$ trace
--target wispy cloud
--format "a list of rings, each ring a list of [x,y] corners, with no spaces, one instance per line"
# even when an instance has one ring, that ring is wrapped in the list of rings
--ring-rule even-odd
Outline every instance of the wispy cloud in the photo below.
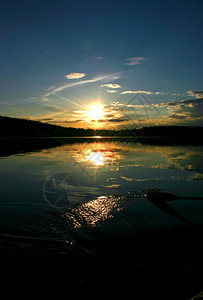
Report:
[[[50,121],[48,122],[54,121],[54,118],[40,118],[38,119],[34,119],[37,121],[43,122],[47,122]]]
[[[128,123],[129,119],[127,118],[113,118],[106,121],[111,122],[117,123],[126,122],[127,121]]]
[[[120,129],[125,128],[131,129],[137,127],[157,125],[202,125],[203,120],[202,116],[203,108],[203,99],[194,99],[192,100],[185,100],[173,102],[161,103],[157,104],[143,101],[140,105],[135,102],[129,104],[116,102],[109,104],[106,103],[103,108],[105,117],[96,121],[99,127],[114,128]],[[86,109],[78,111],[71,112],[70,118],[67,117],[69,112],[65,113],[62,109],[57,112],[57,107],[46,107],[48,113],[53,110],[53,113],[45,116],[43,116],[44,120],[50,123],[65,126],[71,126],[73,125],[77,127],[84,126],[91,126],[96,120],[86,120]],[[114,89],[109,91],[115,91]]]
[[[186,119],[187,117],[187,115],[180,114],[176,114],[172,113],[174,114],[169,115],[170,118],[182,120],[180,119]]]
[[[118,91],[116,90],[107,90],[108,93],[116,93]]]
[[[139,64],[141,64],[141,62],[147,60],[147,58],[141,57],[131,57],[133,58],[128,58],[126,59],[130,62],[125,63],[126,65],[133,66]]]
[[[102,60],[104,58],[100,56],[99,56],[94,58],[97,60]]]
[[[54,95],[59,92],[63,91],[65,89],[79,85],[88,84],[88,83],[92,83],[104,80],[108,80],[112,81],[117,79],[120,78],[118,73],[113,73],[115,74],[110,74],[97,77],[96,77],[92,79],[85,80],[79,81],[72,83],[64,84],[60,86],[56,87],[57,86],[52,86],[52,87],[48,89],[51,90],[47,92],[44,96],[44,98],[46,98],[52,95]]]
[[[80,73],[74,72],[76,73],[70,73],[64,76],[68,79],[77,79],[85,77],[86,74],[84,73]]]
[[[105,123],[118,123],[127,122],[130,120],[127,118],[118,117],[120,118],[116,118],[102,119],[101,119],[96,122]]]
[[[123,179],[127,181],[132,181],[133,179],[122,176],[121,175],[121,179]]]
[[[198,98],[200,99],[186,100],[178,101],[174,102],[170,102],[155,104],[154,105],[158,107],[158,106],[161,107],[167,106],[171,107],[172,106],[181,107],[185,106],[186,107],[195,107],[193,106],[203,104],[203,99],[202,99]]]
[[[111,84],[104,84],[100,86],[102,87],[106,87],[114,89],[120,88],[122,87],[118,84],[113,84],[109,83]]]
[[[129,91],[124,91],[120,93],[123,94],[139,94],[137,93],[144,94],[149,94],[147,95],[153,94],[153,92],[147,91],[141,91],[143,90],[138,91],[134,91],[128,90]]]
[[[129,117],[133,122],[134,126],[137,120],[146,126],[157,124],[167,125],[176,125],[174,124],[181,125],[197,125],[202,126],[203,122],[203,98],[199,99],[187,100],[178,101],[163,103],[150,103],[146,102],[140,104],[134,103],[126,104],[118,102],[112,103],[113,108],[118,114],[122,114],[122,118]],[[157,93],[153,93],[154,95]]]
[[[81,122],[83,122],[83,120],[79,120],[81,119],[77,120],[68,120],[54,121],[55,123],[60,124],[60,123],[63,124],[73,124]]]
[[[196,96],[196,98],[202,98],[203,96],[203,90],[200,90],[196,91],[198,90],[195,91],[191,90],[187,92],[188,94],[188,96],[194,96],[192,97]]]
[[[174,102],[161,103],[157,104],[152,104],[155,106],[160,108],[160,110],[164,109],[164,113],[163,117],[169,124],[171,120],[174,124],[194,125],[198,125],[202,126],[203,122],[203,116],[202,118],[203,108],[203,98],[199,99],[187,100],[178,101]]]

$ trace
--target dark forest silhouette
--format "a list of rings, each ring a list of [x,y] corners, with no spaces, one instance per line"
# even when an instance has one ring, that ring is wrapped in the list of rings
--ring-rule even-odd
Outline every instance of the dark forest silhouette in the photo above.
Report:
[[[183,140],[193,141],[196,143],[201,143],[201,138],[203,135],[203,127],[199,127],[195,126],[194,127],[182,126],[159,126],[145,127],[138,129],[137,128],[131,129],[113,130],[97,129],[99,130],[68,127],[64,127],[41,122],[32,120],[15,118],[0,116],[0,137],[2,138],[13,137],[11,138],[22,137],[90,137],[98,135],[101,136],[126,137],[163,137],[168,137],[175,138],[177,137]]]

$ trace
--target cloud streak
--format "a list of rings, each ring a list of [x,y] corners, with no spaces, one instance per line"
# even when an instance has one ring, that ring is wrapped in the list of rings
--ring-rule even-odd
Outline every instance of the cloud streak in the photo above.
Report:
[[[122,87],[118,84],[113,84],[109,83],[111,84],[104,84],[100,86],[102,87],[106,87],[114,89],[120,88]]]
[[[186,115],[176,114],[172,114],[168,116],[171,118],[176,119],[182,120],[180,119],[185,119],[188,117]]]
[[[120,93],[123,94],[139,94],[137,93],[144,94],[149,94],[147,95],[153,94],[153,92],[147,91],[140,91],[142,90],[137,91],[127,90],[129,91],[124,91]]]
[[[64,76],[68,79],[79,79],[85,77],[86,74],[84,73],[80,73],[74,72],[76,73],[70,73]]]
[[[166,109],[168,110],[164,112],[163,116],[166,121],[170,123],[170,119],[173,123],[176,121],[176,124],[180,125],[180,123],[186,125],[195,125],[202,126],[203,124],[203,98],[199,98],[199,99],[188,100],[184,100],[177,102],[171,102],[156,104],[153,105],[162,109]]]
[[[157,106],[161,107],[168,106],[179,106],[177,107],[183,106],[194,107],[196,105],[203,103],[203,98],[199,98],[199,99],[188,100],[184,100],[175,102],[171,102],[156,104],[154,105]]]
[[[188,94],[188,96],[196,96],[196,98],[202,98],[203,96],[203,90],[200,90],[196,91],[198,90],[195,91],[191,90],[187,92]]]
[[[44,98],[46,98],[57,93],[62,91],[68,88],[76,86],[85,84],[92,83],[108,79],[109,80],[115,80],[119,78],[119,75],[117,74],[107,74],[109,75],[105,75],[98,77],[96,77],[92,79],[84,80],[72,83],[65,84],[58,87],[51,87],[51,90],[44,95]]]
[[[128,58],[126,59],[130,62],[125,63],[125,65],[132,66],[137,65],[142,63],[140,62],[147,60],[147,58],[141,57],[131,57],[133,58]]]
[[[116,90],[107,90],[108,93],[116,93],[118,91]]]

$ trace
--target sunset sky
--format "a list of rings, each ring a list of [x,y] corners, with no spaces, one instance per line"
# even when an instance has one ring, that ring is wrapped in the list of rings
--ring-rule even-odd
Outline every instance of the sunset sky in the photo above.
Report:
[[[202,18],[203,2],[199,0],[190,1],[186,0],[175,1],[119,0],[98,1],[82,0],[44,0],[40,1],[28,0],[1,0],[0,5],[0,28],[1,33],[0,46],[0,115],[15,117],[27,118],[69,127],[98,128],[115,129],[156,125],[203,125],[203,96],[202,55],[203,51],[202,42]]]

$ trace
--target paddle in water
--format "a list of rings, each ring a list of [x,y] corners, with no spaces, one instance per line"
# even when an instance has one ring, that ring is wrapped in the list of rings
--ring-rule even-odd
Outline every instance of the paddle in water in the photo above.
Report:
[[[151,191],[147,193],[147,199],[152,203],[155,205],[164,212],[174,217],[183,222],[194,225],[195,224],[183,216],[172,207],[165,202],[170,201],[171,201],[179,199],[199,200],[203,200],[203,198],[201,197],[183,197],[174,195],[174,194],[156,191]]]
[[[162,192],[156,191],[152,191],[147,193],[147,199],[150,200],[155,200],[159,201],[157,200],[164,201],[171,201],[179,199],[196,200],[203,200],[203,197],[189,197],[181,196],[177,196],[171,193]]]

